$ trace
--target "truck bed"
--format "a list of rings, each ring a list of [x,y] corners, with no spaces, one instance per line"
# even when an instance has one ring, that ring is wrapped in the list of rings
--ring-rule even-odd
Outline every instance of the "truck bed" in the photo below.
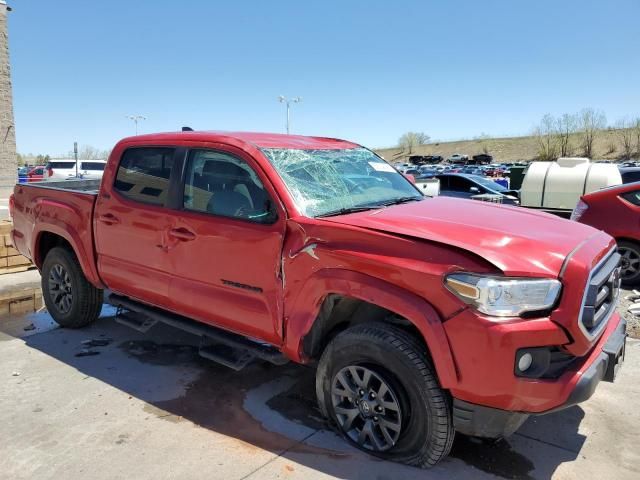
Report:
[[[79,179],[75,180],[49,181],[34,182],[27,184],[31,187],[35,187],[48,189],[67,190],[97,195],[99,191],[101,180],[97,179],[91,180],[86,180]]]
[[[41,268],[43,259],[39,253],[41,246],[47,244],[47,236],[55,235],[66,240],[76,253],[87,278],[96,285],[100,283],[95,264],[94,243],[93,214],[100,186],[100,180],[68,180],[52,182],[47,181],[15,185],[13,200],[13,239],[15,247],[25,256],[31,259],[37,267]]]

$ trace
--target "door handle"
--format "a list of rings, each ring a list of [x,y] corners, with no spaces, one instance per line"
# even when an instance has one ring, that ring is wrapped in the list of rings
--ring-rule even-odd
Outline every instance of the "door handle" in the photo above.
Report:
[[[175,228],[168,231],[169,236],[175,239],[182,241],[191,241],[196,238],[196,234],[185,228]]]
[[[119,219],[112,214],[108,213],[108,214],[99,215],[98,218],[99,221],[107,225],[112,225],[117,224],[119,223]]]

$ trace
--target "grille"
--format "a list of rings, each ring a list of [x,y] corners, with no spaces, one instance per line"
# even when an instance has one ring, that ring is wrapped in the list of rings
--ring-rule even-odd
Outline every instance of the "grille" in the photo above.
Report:
[[[619,266],[620,256],[617,252],[613,252],[596,266],[590,275],[584,297],[583,307],[579,320],[580,325],[582,329],[588,336],[592,338],[596,336],[606,324],[609,317],[615,309],[615,305],[618,297],[620,285],[620,270]]]

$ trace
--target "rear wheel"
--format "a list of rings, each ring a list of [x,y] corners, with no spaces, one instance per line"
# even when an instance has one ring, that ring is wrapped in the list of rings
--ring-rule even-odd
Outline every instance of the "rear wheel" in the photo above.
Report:
[[[384,324],[374,323],[352,327],[339,334],[327,347],[320,360],[316,380],[316,390],[321,410],[338,428],[348,441],[361,450],[386,459],[425,468],[434,465],[449,454],[454,437],[450,401],[446,393],[440,388],[423,346],[412,336],[399,328]]]
[[[630,286],[640,283],[640,244],[627,241],[618,241],[618,251],[622,258],[620,263],[621,267],[621,280],[623,285]]]
[[[49,251],[43,263],[41,280],[44,300],[48,311],[56,322],[62,327],[73,328],[79,328],[87,325],[97,319],[102,308],[103,291],[94,287],[85,277],[74,253],[63,247],[55,247]]]

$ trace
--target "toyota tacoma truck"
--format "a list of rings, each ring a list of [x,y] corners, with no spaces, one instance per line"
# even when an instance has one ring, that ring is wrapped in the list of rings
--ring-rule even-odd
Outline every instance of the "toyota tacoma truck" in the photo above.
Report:
[[[46,307],[59,326],[78,329],[98,319],[105,289],[110,303],[119,307],[116,320],[144,332],[160,321],[201,336],[201,355],[238,370],[254,359],[280,364],[290,361],[316,366],[316,396],[321,410],[351,444],[380,457],[421,467],[431,466],[448,455],[455,433],[491,438],[508,436],[530,416],[557,411],[588,399],[600,381],[612,381],[624,357],[626,325],[616,312],[620,280],[619,258],[613,238],[595,229],[539,212],[460,199],[424,197],[409,180],[369,149],[344,140],[276,134],[199,132],[191,131],[136,136],[120,141],[112,151],[101,180],[17,184],[10,202],[14,245],[40,269]]]

